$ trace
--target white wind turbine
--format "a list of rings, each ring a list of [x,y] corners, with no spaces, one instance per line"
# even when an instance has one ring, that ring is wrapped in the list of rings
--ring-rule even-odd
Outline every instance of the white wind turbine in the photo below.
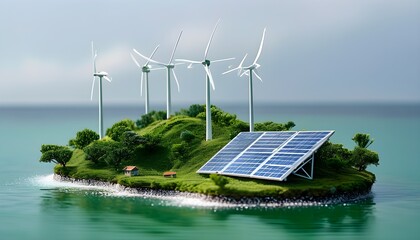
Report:
[[[136,65],[142,70],[141,79],[141,87],[140,91],[142,96],[143,90],[143,80],[144,78],[145,96],[145,114],[148,114],[149,110],[149,92],[148,75],[151,70],[152,70],[150,65],[149,64],[150,61],[148,61],[142,66],[138,63],[134,56],[130,53],[131,57]],[[155,53],[159,47],[159,44],[153,51],[149,58],[152,58]],[[152,69],[155,70],[157,69]]]
[[[220,21],[220,19],[219,19],[215,26],[211,35],[204,53],[204,58],[202,61],[198,61],[183,59],[177,59],[174,61],[184,62],[189,64],[188,68],[192,68],[193,63],[194,64],[202,64],[206,73],[206,141],[212,139],[212,128],[211,115],[210,92],[210,83],[214,91],[215,87],[213,79],[211,72],[209,68],[211,62],[220,62],[229,60],[233,60],[235,58],[229,58],[211,61],[207,59],[209,48],[215,32]]]
[[[261,53],[265,36],[266,28],[264,28],[264,29],[261,41],[258,52],[254,61],[252,64],[246,67],[242,67],[243,61],[244,63],[246,56],[247,58],[247,54],[245,54],[244,58],[243,58],[238,67],[234,68],[223,73],[224,74],[238,70],[238,76],[242,77],[244,75],[248,75],[249,77],[249,118],[250,132],[254,132],[254,119],[253,98],[253,78],[252,80],[253,73],[262,83],[262,80],[257,71],[257,70],[261,65],[257,63]],[[240,72],[243,71],[242,73]]]
[[[93,100],[93,96],[94,88],[96,77],[98,77],[99,81],[99,135],[101,140],[103,136],[103,122],[102,103],[102,79],[104,79],[110,82],[113,81],[108,77],[108,73],[103,71],[99,72],[96,69],[96,61],[97,53],[95,49],[94,51],[94,47],[93,40],[91,44],[92,48],[92,52],[93,68],[93,77],[91,93],[91,100]]]
[[[171,114],[171,92],[170,81],[171,71],[174,77],[178,88],[178,93],[180,89],[179,87],[179,83],[175,73],[174,68],[176,64],[173,63],[173,60],[175,53],[177,47],[183,31],[181,31],[174,47],[170,58],[168,63],[159,62],[147,57],[143,55],[135,49],[133,49],[133,51],[143,58],[146,59],[145,60],[163,67],[166,68],[167,72],[167,119],[169,119]]]

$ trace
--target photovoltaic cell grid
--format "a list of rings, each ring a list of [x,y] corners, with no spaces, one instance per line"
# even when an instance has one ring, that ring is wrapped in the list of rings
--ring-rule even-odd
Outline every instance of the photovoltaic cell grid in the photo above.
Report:
[[[228,175],[275,180],[283,180],[307,159],[335,132],[333,131],[287,131],[283,132],[242,132],[230,142],[203,166],[196,172],[201,173],[218,173],[224,175]]]

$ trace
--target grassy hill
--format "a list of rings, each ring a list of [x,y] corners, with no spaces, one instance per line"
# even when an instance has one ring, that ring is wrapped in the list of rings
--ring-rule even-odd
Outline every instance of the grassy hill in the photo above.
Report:
[[[87,154],[81,149],[75,149],[71,158],[65,167],[56,164],[55,173],[77,179],[92,179],[117,183],[128,187],[186,191],[214,195],[223,195],[236,198],[245,197],[273,197],[278,199],[296,197],[326,197],[338,194],[365,192],[369,191],[376,178],[372,173],[365,171],[357,171],[354,167],[347,166],[338,168],[330,167],[326,164],[316,168],[314,180],[307,180],[291,175],[286,182],[278,182],[244,178],[222,177],[228,179],[228,184],[224,188],[219,187],[206,175],[195,174],[197,170],[225,145],[230,141],[231,137],[247,125],[226,112],[226,115],[215,116],[213,127],[213,140],[205,142],[205,121],[200,113],[195,117],[184,115],[173,116],[168,120],[156,120],[146,126],[139,128],[133,128],[136,134],[149,140],[129,150],[133,152],[128,159],[124,159],[118,166],[106,164],[105,162],[87,160]],[[121,170],[126,165],[136,165],[140,170],[140,175],[133,177],[124,176]],[[164,171],[177,171],[177,178],[164,178],[162,175]],[[186,140],[180,137],[186,131],[192,138]],[[107,137],[100,142],[115,142],[111,137]],[[287,125],[278,123],[277,127]],[[267,123],[264,127],[274,126]]]

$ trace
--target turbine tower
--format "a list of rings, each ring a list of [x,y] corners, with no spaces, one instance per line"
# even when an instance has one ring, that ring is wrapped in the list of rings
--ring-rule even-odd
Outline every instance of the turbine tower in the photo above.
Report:
[[[242,77],[244,75],[248,75],[249,77],[249,118],[250,132],[254,132],[254,118],[253,97],[253,78],[252,80],[253,73],[262,83],[262,80],[257,71],[257,70],[261,65],[257,63],[261,53],[265,36],[266,28],[264,28],[264,29],[261,41],[258,52],[254,61],[252,64],[246,67],[242,67],[243,61],[244,63],[246,56],[247,58],[247,54],[245,54],[244,58],[243,58],[238,67],[234,68],[223,73],[224,74],[238,70],[238,76]],[[243,71],[242,73],[240,72]]]
[[[220,19],[219,19],[215,26],[211,35],[204,53],[204,58],[202,61],[198,61],[183,59],[177,59],[174,61],[184,62],[189,64],[188,68],[192,68],[193,63],[194,64],[202,64],[206,73],[206,141],[212,139],[212,130],[211,111],[210,86],[210,84],[214,91],[215,87],[212,75],[209,67],[211,62],[220,62],[229,60],[233,60],[235,58],[230,58],[211,61],[207,58],[210,45],[212,41],[215,32],[220,21]]]
[[[102,79],[104,79],[110,82],[113,81],[108,77],[108,73],[103,71],[98,72],[96,69],[96,61],[97,53],[95,49],[94,51],[94,45],[92,40],[91,44],[92,48],[93,72],[93,77],[91,93],[91,101],[93,100],[93,96],[94,88],[96,77],[98,77],[99,81],[99,131],[99,135],[101,140],[103,136],[103,125],[102,96]]]
[[[140,92],[142,97],[143,91],[143,80],[144,78],[145,96],[145,114],[148,114],[149,110],[149,92],[148,75],[149,73],[152,69],[150,65],[149,66],[149,61],[148,61],[142,66],[138,63],[134,56],[130,53],[130,55],[135,64],[140,68],[142,72],[141,77],[141,81]],[[152,58],[155,53],[159,47],[159,44],[153,51],[149,58]]]
[[[147,61],[156,64],[165,68],[166,68],[167,72],[167,119],[169,119],[171,114],[171,90],[170,83],[171,71],[175,79],[176,85],[177,83],[178,93],[180,89],[179,87],[179,83],[175,73],[174,68],[176,64],[173,63],[173,60],[175,53],[177,47],[183,31],[181,31],[174,47],[168,63],[159,62],[152,59],[143,55],[135,49],[132,50]]]

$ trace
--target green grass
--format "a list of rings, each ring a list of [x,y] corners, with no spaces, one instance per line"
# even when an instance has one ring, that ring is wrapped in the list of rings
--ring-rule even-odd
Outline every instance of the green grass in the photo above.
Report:
[[[54,167],[56,173],[78,179],[92,179],[118,183],[128,187],[173,190],[201,193],[209,195],[223,195],[236,198],[245,197],[266,197],[285,198],[306,196],[311,197],[324,197],[337,194],[368,191],[371,187],[375,180],[375,176],[371,173],[364,171],[360,172],[352,168],[347,168],[339,172],[326,169],[317,172],[314,181],[292,176],[285,182],[268,181],[255,179],[226,177],[230,182],[222,189],[215,185],[207,175],[200,175],[195,172],[226,144],[230,141],[229,136],[230,128],[213,125],[214,140],[204,142],[205,134],[205,124],[204,120],[182,116],[175,116],[168,120],[157,121],[143,129],[137,130],[139,135],[160,135],[162,139],[162,146],[152,151],[140,147],[136,150],[133,158],[125,162],[124,165],[136,165],[140,170],[140,176],[130,177],[124,176],[121,171],[107,166],[98,166],[89,161],[85,160],[85,153],[81,150],[75,150],[72,157],[66,168],[59,166]],[[197,137],[187,144],[188,150],[186,154],[181,157],[175,157],[171,149],[174,144],[181,144],[180,133],[185,130],[191,131]],[[177,171],[177,178],[166,178],[162,177],[163,171]]]

